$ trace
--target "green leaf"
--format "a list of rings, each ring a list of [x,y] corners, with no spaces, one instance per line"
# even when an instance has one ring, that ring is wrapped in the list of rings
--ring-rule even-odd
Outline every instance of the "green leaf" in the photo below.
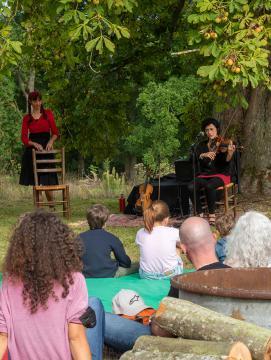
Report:
[[[127,28],[119,26],[118,28],[120,31],[123,37],[128,38],[130,38],[130,34]]]
[[[199,7],[199,11],[202,12],[208,11],[212,9],[213,9],[213,4],[212,2],[208,0],[203,0],[205,1],[199,1],[197,5]]]
[[[188,16],[188,22],[191,23],[197,24],[200,20],[199,16],[195,14],[192,14]]]
[[[21,48],[22,44],[21,42],[17,41],[10,41],[10,44],[15,51],[16,52],[19,54],[23,53],[22,52]]]
[[[259,58],[255,58],[255,61],[260,65],[266,67],[268,67],[269,63],[267,59],[258,57]]]
[[[236,40],[239,40],[237,41],[241,40],[248,35],[248,30],[246,29],[244,30],[242,30],[238,32],[236,36]]]
[[[100,37],[98,41],[96,46],[96,50],[98,50],[99,54],[102,54],[103,52],[103,37]]]
[[[216,64],[212,64],[214,65],[206,66],[202,66],[198,69],[197,74],[202,77],[209,77],[211,81],[212,80],[213,80],[215,74],[218,68],[218,65]],[[211,77],[210,75],[211,72]]]
[[[109,9],[110,10],[113,4],[113,0],[107,0],[107,5]]]
[[[79,37],[82,29],[82,25],[79,25],[79,26],[69,32],[69,36],[70,36],[72,40],[77,40]]]
[[[4,7],[3,12],[2,11],[3,16],[8,17],[12,16],[11,15],[11,11],[8,7]]]
[[[109,40],[108,38],[104,37],[104,42],[106,47],[109,51],[113,52],[115,51],[115,47],[114,43]]]
[[[255,88],[258,86],[258,82],[256,78],[250,74],[248,72],[248,77],[252,87]]]
[[[216,42],[214,42],[211,50],[211,54],[215,57],[219,57],[218,56],[220,52],[220,51],[219,47],[218,47]]]
[[[202,46],[202,48],[200,50],[200,54],[202,54],[206,57],[210,56],[211,54],[211,52],[213,44],[209,44],[211,45],[206,45]]]
[[[96,46],[96,45],[100,38],[101,37],[97,37],[97,38],[91,40],[86,43],[85,47],[88,53],[89,52]]]
[[[118,40],[122,37],[121,36],[120,31],[116,28],[115,27],[114,32]]]

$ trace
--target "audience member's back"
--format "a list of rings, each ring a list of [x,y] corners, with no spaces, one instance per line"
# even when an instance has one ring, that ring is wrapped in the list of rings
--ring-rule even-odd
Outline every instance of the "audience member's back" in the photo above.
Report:
[[[80,237],[83,242],[83,254],[82,258],[84,267],[83,268],[83,273],[85,277],[90,278],[90,277],[97,278],[115,277],[119,267],[120,266],[124,268],[129,268],[131,264],[131,260],[125,252],[123,245],[118,238],[104,229],[104,227],[109,215],[109,211],[105,206],[97,204],[87,210],[87,218],[90,229],[87,231],[80,234]],[[115,259],[110,256],[113,251]]]
[[[1,340],[6,333],[9,352],[12,360],[27,359],[71,359],[79,352],[84,352],[86,360],[91,358],[84,330],[80,318],[86,311],[88,304],[88,295],[84,277],[81,273],[82,265],[80,258],[81,252],[80,243],[70,229],[54,214],[39,210],[22,216],[12,235],[5,261],[3,283],[0,295],[0,330]],[[0,341],[0,355],[5,349],[2,341]]]
[[[271,266],[271,220],[259,212],[249,211],[240,217],[227,240],[226,251],[226,258],[225,262],[233,267],[267,267]]]
[[[158,201],[154,201],[152,205],[144,211],[144,227],[137,232],[136,239],[136,243],[140,249],[140,266],[139,273],[141,278],[154,279],[166,279],[182,273],[183,269],[183,264],[181,259],[178,255],[176,249],[179,245],[179,233],[177,229],[168,226],[169,216],[170,216],[169,209],[166,203],[160,200]]]
[[[191,262],[197,271],[201,271],[213,269],[218,269],[230,267],[218,261],[215,251],[215,242],[209,223],[205,220],[200,217],[190,217],[184,221],[180,228],[181,247],[184,253]],[[178,289],[171,287],[168,296],[170,296],[178,298]]]

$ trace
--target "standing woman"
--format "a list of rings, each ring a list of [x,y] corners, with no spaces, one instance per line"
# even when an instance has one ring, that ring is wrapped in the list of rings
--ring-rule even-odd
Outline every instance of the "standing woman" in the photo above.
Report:
[[[217,138],[220,132],[220,124],[218,120],[211,118],[207,118],[202,123],[202,131],[204,131],[207,137],[207,140],[200,143],[197,147],[196,151],[198,159],[199,159],[200,171],[195,180],[196,188],[196,213],[203,217],[203,213],[200,198],[200,189],[204,189],[206,193],[209,216],[209,221],[211,225],[215,225],[215,212],[216,190],[217,188],[228,184],[231,182],[230,171],[230,164],[235,148],[231,140],[229,145],[217,153],[216,148]],[[194,184],[192,181],[188,186],[191,200],[194,202]]]
[[[53,149],[53,145],[59,134],[52,111],[43,107],[41,94],[37,91],[29,92],[28,99],[28,113],[23,117],[21,133],[21,137],[25,148],[22,159],[21,171],[19,183],[27,186],[34,185],[34,180],[32,156],[32,149],[34,148],[38,151],[49,151]],[[39,185],[58,185],[57,173],[39,174]],[[48,201],[52,201],[53,199],[52,192],[46,190],[45,194]],[[53,158],[53,154],[45,154],[40,156],[39,158]]]

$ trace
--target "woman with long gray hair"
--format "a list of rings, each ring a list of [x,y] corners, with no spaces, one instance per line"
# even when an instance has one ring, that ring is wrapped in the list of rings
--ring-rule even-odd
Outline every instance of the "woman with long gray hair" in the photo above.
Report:
[[[227,237],[226,252],[226,258],[225,263],[233,267],[271,267],[271,223],[270,219],[261,213],[254,211],[249,211],[240,217],[228,238]]]

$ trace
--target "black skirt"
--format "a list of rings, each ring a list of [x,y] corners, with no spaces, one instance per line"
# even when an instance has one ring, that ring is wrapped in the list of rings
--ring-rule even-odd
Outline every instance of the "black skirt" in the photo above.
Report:
[[[35,185],[34,178],[33,167],[32,152],[33,146],[28,146],[30,147],[25,147],[24,152],[22,158],[21,166],[21,170],[19,184],[27,186],[30,185]],[[58,185],[58,180],[57,173],[49,173],[45,174],[38,174],[39,185]],[[45,150],[46,146],[50,139],[50,132],[42,132],[40,133],[33,133],[29,135],[29,139],[34,142],[36,142],[42,145]],[[37,159],[54,159],[54,154],[40,154],[42,155],[37,155]],[[54,167],[54,164],[44,164],[46,165],[39,164],[39,168],[43,168]]]

